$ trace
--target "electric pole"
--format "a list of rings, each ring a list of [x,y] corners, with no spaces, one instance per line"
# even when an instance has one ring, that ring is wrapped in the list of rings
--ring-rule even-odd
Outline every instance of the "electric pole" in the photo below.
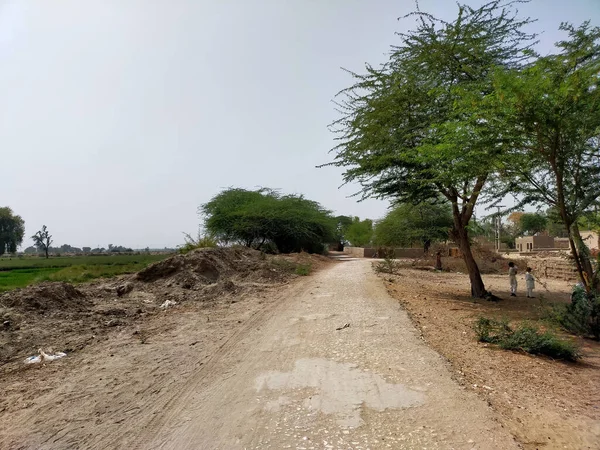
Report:
[[[496,205],[497,211],[496,218],[495,216],[496,236],[496,249],[499,253],[500,250],[501,238],[501,224],[502,226],[500,209],[505,207],[503,206],[505,205]]]

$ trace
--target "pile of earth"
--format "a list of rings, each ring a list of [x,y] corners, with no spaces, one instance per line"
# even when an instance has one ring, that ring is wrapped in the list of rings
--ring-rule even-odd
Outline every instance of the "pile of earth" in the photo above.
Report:
[[[146,316],[164,313],[174,308],[161,308],[168,299],[172,305],[208,308],[220,302],[242,301],[244,297],[283,283],[293,277],[297,263],[288,257],[269,256],[247,248],[211,248],[195,250],[185,255],[177,255],[151,265],[136,274],[74,286],[67,283],[57,282],[47,282],[8,292],[0,296],[0,316],[2,323],[0,330],[0,371],[7,371],[22,366],[24,358],[37,353],[37,348],[52,349],[69,353],[80,350],[92,342],[106,338],[111,331],[122,331],[126,326],[139,325]]]

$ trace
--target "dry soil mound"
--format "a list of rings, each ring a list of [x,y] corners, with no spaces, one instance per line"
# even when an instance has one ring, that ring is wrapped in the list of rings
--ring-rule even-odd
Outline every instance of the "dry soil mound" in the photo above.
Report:
[[[285,263],[285,260],[266,256],[258,251],[243,247],[235,248],[208,248],[195,250],[185,255],[178,255],[153,264],[138,273],[135,278],[136,280],[160,285],[179,286],[185,289],[196,289],[215,284],[226,284],[243,280],[261,282],[285,278],[290,273],[290,267],[295,267],[293,263]]]
[[[83,310],[88,308],[90,303],[86,298],[85,294],[70,284],[62,282],[45,282],[22,289],[18,289],[4,294],[0,298],[0,303],[5,307],[13,308],[17,310],[39,310],[42,312],[59,309]]]
[[[24,358],[36,352],[38,348],[51,348],[68,353],[82,349],[89,343],[102,339],[113,330],[121,330],[134,324],[139,327],[145,316],[165,313],[160,307],[167,299],[178,308],[183,304],[201,308],[208,308],[220,302],[224,304],[242,301],[246,295],[252,295],[285,281],[293,276],[298,263],[293,257],[272,257],[247,248],[210,248],[197,250],[184,255],[177,255],[149,266],[135,275],[74,286],[60,282],[48,282],[4,293],[0,298],[0,369],[7,370],[21,366]],[[309,262],[312,256],[302,255]]]

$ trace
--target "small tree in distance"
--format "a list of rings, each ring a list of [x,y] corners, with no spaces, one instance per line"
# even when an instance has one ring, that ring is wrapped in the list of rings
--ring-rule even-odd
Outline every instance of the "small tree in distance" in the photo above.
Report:
[[[534,235],[543,231],[546,230],[548,220],[546,216],[539,213],[526,213],[522,215],[520,222],[520,229],[523,234]]]
[[[384,218],[377,222],[375,229],[375,236],[374,240],[377,245],[388,247],[401,246],[409,247],[418,242],[422,245],[425,253],[433,242],[445,241],[449,239],[449,232],[453,225],[452,211],[448,203],[440,203],[436,204],[422,203],[415,205],[408,203],[403,203],[396,206],[386,214]]]
[[[32,236],[33,241],[35,246],[41,251],[45,252],[45,257],[48,258],[50,254],[48,254],[50,246],[52,242],[52,237],[47,229],[46,225],[43,225],[42,229]]]

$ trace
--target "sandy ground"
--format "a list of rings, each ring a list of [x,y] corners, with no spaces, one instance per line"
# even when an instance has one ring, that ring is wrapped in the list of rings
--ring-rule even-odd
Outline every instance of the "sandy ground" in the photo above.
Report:
[[[449,363],[426,345],[407,315],[372,272],[369,260],[355,260],[334,264],[309,277],[297,279],[287,286],[275,288],[245,300],[200,311],[185,305],[148,318],[137,330],[126,329],[108,336],[106,340],[89,346],[79,353],[45,366],[12,374],[1,381],[6,401],[0,414],[0,449],[112,448],[155,449],[412,449],[416,448],[465,449],[502,449],[519,448],[510,433],[498,423],[485,400],[453,379]]]
[[[428,271],[401,269],[399,276],[382,276],[391,295],[398,299],[407,310],[429,344],[452,362],[456,379],[469,390],[476,392],[496,411],[501,422],[526,449],[600,449],[600,343],[591,340],[577,339],[582,348],[583,360],[577,363],[568,363],[544,357],[500,350],[487,344],[478,343],[472,328],[473,322],[479,317],[507,318],[514,322],[540,319],[543,305],[553,302],[568,301],[572,283],[558,280],[546,279],[536,287],[536,299],[527,299],[523,290],[524,282],[520,279],[521,289],[517,298],[508,296],[508,284],[506,275],[484,275],[485,286],[503,299],[498,303],[481,300],[474,301],[468,296],[469,282],[467,274],[445,273],[433,273]]]

